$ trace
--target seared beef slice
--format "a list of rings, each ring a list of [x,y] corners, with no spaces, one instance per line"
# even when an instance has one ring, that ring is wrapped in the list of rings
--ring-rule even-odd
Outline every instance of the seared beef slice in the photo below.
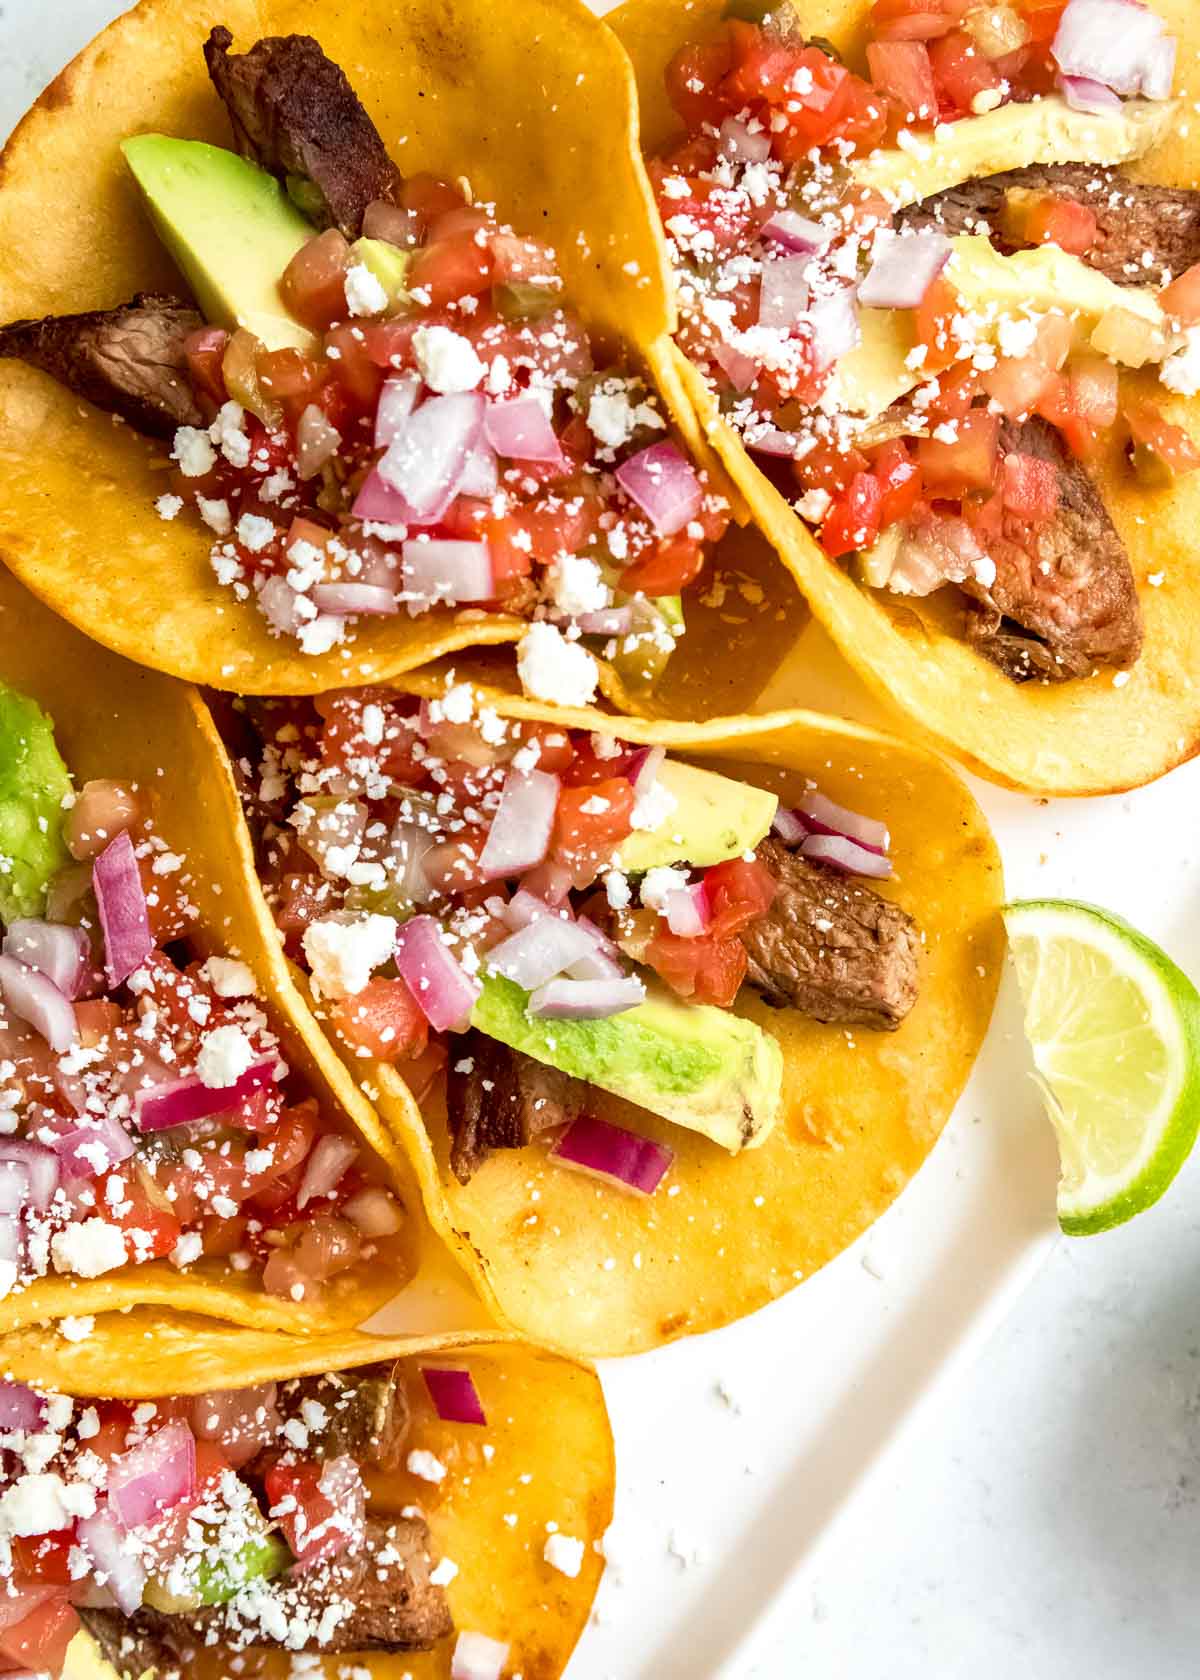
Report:
[[[969,581],[963,586],[980,604],[967,621],[968,636],[977,648],[1017,681],[1037,676],[1054,681],[1089,674],[1098,663],[1126,666],[1138,659],[1143,639],[1142,619],[1129,558],[1104,503],[1085,469],[1069,455],[1057,430],[1036,417],[1023,423],[1005,423],[1001,435],[1001,454],[1019,451],[1054,463],[1060,486],[1059,509],[1049,524],[1033,529],[1006,518],[1004,536],[987,544],[997,574],[991,586]]]
[[[299,1418],[309,1430],[308,1456],[325,1460],[348,1454],[361,1464],[389,1470],[399,1466],[409,1426],[409,1410],[403,1386],[393,1380],[394,1365],[384,1363],[343,1373],[307,1376],[279,1384],[276,1404],[284,1420]],[[310,1402],[317,1402],[324,1414],[324,1422],[313,1424]]]
[[[460,1182],[466,1183],[494,1149],[523,1147],[539,1135],[574,1118],[588,1106],[588,1085],[510,1048],[474,1029],[460,1040],[450,1061],[447,1083],[447,1113],[451,1139],[451,1165]]]
[[[402,180],[375,127],[340,67],[326,57],[316,39],[299,35],[265,38],[244,54],[231,54],[232,35],[226,27],[214,26],[203,49],[210,76],[229,113],[238,151],[287,183],[300,205],[319,228],[336,227],[351,241],[361,235],[363,214],[372,200],[394,200]]]
[[[1099,224],[1095,246],[1081,259],[1118,285],[1160,286],[1164,270],[1176,276],[1200,260],[1200,191],[1162,187],[1130,181],[1120,172],[1080,163],[1051,166],[1037,166],[964,183],[900,213],[900,224],[910,227],[937,226],[951,236],[993,231],[1009,189],[1044,191],[1075,200],[1093,211]]]
[[[128,304],[109,310],[17,322],[0,329],[0,357],[20,359],[47,372],[77,394],[103,410],[119,415],[140,432],[169,439],[180,425],[198,425],[202,417],[193,397],[184,350],[185,339],[205,323],[196,309],[176,298],[140,293]]]
[[[772,1006],[793,1008],[820,1021],[864,1025],[889,1031],[897,1028],[916,1002],[918,990],[917,958],[919,938],[915,923],[905,911],[864,885],[812,863],[769,838],[757,847],[757,858],[766,865],[778,884],[772,908],[741,935],[749,960],[748,980]]]

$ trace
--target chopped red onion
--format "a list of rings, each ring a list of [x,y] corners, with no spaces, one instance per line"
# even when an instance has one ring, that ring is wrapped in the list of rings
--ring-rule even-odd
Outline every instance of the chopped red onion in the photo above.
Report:
[[[758,320],[759,325],[788,335],[808,307],[810,291],[808,276],[809,261],[805,257],[793,255],[763,261]]]
[[[0,1219],[0,1276],[3,1276],[5,1287],[10,1289],[21,1269],[24,1249],[24,1233],[22,1221],[19,1216],[5,1216]]]
[[[810,826],[797,812],[779,806],[772,823],[772,832],[780,838],[786,847],[798,847],[812,830]]]
[[[393,1234],[402,1227],[403,1215],[394,1198],[381,1186],[369,1186],[345,1202],[343,1212],[361,1234],[370,1238],[377,1238]]]
[[[647,1196],[654,1193],[674,1159],[674,1150],[591,1115],[582,1115],[571,1124],[552,1151],[554,1158],[571,1167],[618,1181],[627,1188]]]
[[[1120,94],[1133,95],[1142,91],[1147,78],[1156,83],[1161,76],[1163,59],[1158,45],[1165,31],[1165,23],[1153,10],[1129,0],[1070,0],[1061,18],[1050,52],[1063,74],[1104,83]]]
[[[480,440],[469,455],[458,483],[456,494],[469,497],[488,498],[496,493],[499,483],[499,471],[497,457],[485,441]]]
[[[1143,62],[1140,89],[1142,95],[1149,100],[1162,101],[1170,97],[1174,80],[1178,43],[1174,37],[1163,36],[1147,53]]]
[[[301,481],[307,481],[317,476],[336,454],[341,442],[341,436],[318,405],[310,402],[301,413],[296,432],[297,452],[297,474]]]
[[[453,539],[414,539],[404,542],[402,552],[402,574],[405,593],[411,597],[410,613],[431,602],[440,601],[450,604],[491,600],[496,595],[490,550],[488,543]]]
[[[509,979],[527,991],[533,991],[564,971],[568,966],[592,954],[597,947],[594,936],[576,923],[556,915],[538,917],[487,951],[486,962],[492,971]]]
[[[60,1181],[59,1161],[54,1149],[42,1143],[26,1138],[0,1138],[0,1162],[15,1162],[25,1170],[29,1181],[28,1205],[36,1211],[43,1212],[49,1208]]]
[[[362,615],[395,615],[400,611],[395,591],[385,586],[353,581],[316,585],[312,591],[313,602],[320,612],[339,616]]]
[[[196,1491],[195,1439],[183,1420],[174,1420],[164,1425],[128,1451],[117,1455],[110,1463],[107,1485],[108,1495],[115,1515],[128,1530],[152,1523]]]
[[[326,1134],[317,1141],[309,1154],[297,1198],[297,1207],[302,1210],[309,1200],[329,1195],[337,1186],[346,1171],[359,1154],[358,1146],[349,1139],[335,1134]]]
[[[530,1015],[537,1017],[582,1020],[602,1019],[630,1010],[645,1002],[645,987],[638,977],[622,975],[617,978],[592,979],[554,978],[539,986],[532,993],[527,1007]]]
[[[860,340],[854,288],[847,286],[832,294],[813,299],[808,311],[813,337],[813,371],[820,373],[833,366],[844,355],[856,348]]]
[[[581,633],[620,637],[628,635],[633,627],[633,610],[631,605],[626,604],[580,614],[574,621]]]
[[[261,582],[257,588],[259,607],[272,629],[280,635],[294,635],[298,633],[302,622],[297,609],[299,597],[283,576],[273,574]]]
[[[768,424],[758,425],[746,434],[747,447],[753,451],[775,457],[787,459],[796,459],[800,439],[797,435]]]
[[[782,209],[776,211],[760,230],[762,239],[795,253],[809,255],[825,251],[832,242],[832,233],[821,224],[809,219],[790,209]]]
[[[595,950],[567,967],[565,974],[573,980],[610,980],[624,977],[626,971],[618,959],[619,948],[591,919],[581,914],[577,919],[579,925],[591,934],[596,943]]]
[[[1105,115],[1121,108],[1121,100],[1113,90],[1103,83],[1083,77],[1060,75],[1059,86],[1068,105],[1073,109],[1088,114]]]
[[[0,1217],[12,1217],[20,1215],[30,1203],[31,1188],[30,1175],[24,1166],[12,1160],[0,1160]]]
[[[62,1182],[69,1183],[94,1178],[120,1164],[134,1153],[133,1142],[116,1116],[107,1112],[98,1116],[89,1115],[74,1119],[56,1117],[39,1128],[39,1133],[46,1136],[56,1159],[57,1169]]]
[[[387,378],[383,385],[376,410],[373,441],[375,449],[387,449],[404,430],[410,417],[417,406],[422,387],[421,377],[416,372],[407,372]]]
[[[636,795],[640,797],[646,793],[655,785],[666,756],[665,748],[660,746],[648,747],[643,746],[635,750],[626,772],[628,778]]]
[[[663,903],[668,927],[673,934],[685,938],[699,937],[707,930],[711,917],[707,894],[702,879],[687,886],[671,890],[665,895]]]
[[[380,240],[405,250],[416,249],[422,242],[423,218],[417,211],[400,207],[383,200],[372,200],[363,213],[362,229],[364,237]]]
[[[193,1398],[189,1408],[190,1426],[197,1439],[220,1442],[223,1453],[236,1471],[277,1439],[282,1420],[276,1406],[277,1386],[273,1381],[238,1389],[221,1390]]]
[[[565,466],[565,459],[557,436],[541,401],[534,394],[525,394],[510,401],[489,403],[484,416],[484,431],[488,442],[498,455],[510,460],[528,461]]]
[[[454,496],[467,459],[480,437],[486,403],[479,392],[459,392],[428,398],[415,410],[377,465],[382,481],[400,494],[408,508],[408,520],[421,523],[435,523],[444,514]]]
[[[872,266],[859,289],[858,300],[862,306],[890,309],[915,309],[920,305],[932,285],[949,262],[953,247],[948,237],[937,229],[927,229],[905,234],[897,234],[886,230],[877,238]]]
[[[105,969],[110,986],[119,986],[144,962],[154,949],[146,901],[132,839],[126,830],[115,837],[94,860],[92,878],[105,945]]]
[[[60,1585],[37,1586],[33,1585],[18,1587],[9,1578],[0,1597],[0,1630],[16,1626],[53,1598],[61,1596],[63,1589]],[[46,1669],[35,1669],[10,1662],[6,1657],[4,1670],[5,1680],[46,1680]]]
[[[741,394],[753,385],[759,374],[759,363],[723,340],[718,340],[710,347],[713,360],[722,368],[734,389]]]
[[[512,769],[507,773],[496,812],[493,818],[479,861],[480,869],[485,879],[492,880],[520,874],[540,863],[547,853],[558,801],[560,782],[557,776],[535,769],[526,774]]]
[[[38,1429],[44,1414],[44,1400],[35,1391],[23,1383],[5,1380],[0,1382],[0,1433],[31,1432]]]
[[[698,516],[703,506],[703,492],[693,467],[673,443],[661,442],[641,450],[618,467],[614,476],[624,491],[648,517],[660,535],[673,535]]]
[[[524,888],[520,888],[503,906],[500,912],[501,919],[515,931],[528,925],[539,916],[558,914],[544,899]]]
[[[77,996],[88,965],[91,948],[81,928],[23,917],[9,924],[3,940],[3,953],[44,975],[70,1000]]]
[[[77,1041],[78,1031],[74,1010],[70,1001],[49,978],[8,955],[0,955],[0,995],[13,1014],[33,1027],[46,1041],[52,1050],[63,1053]]]
[[[388,841],[388,857],[396,863],[400,872],[396,884],[400,893],[415,903],[426,903],[434,894],[424,867],[424,860],[434,843],[430,833],[418,823],[399,818],[394,826]]]
[[[76,1529],[77,1541],[91,1559],[101,1581],[108,1589],[120,1610],[127,1615],[133,1615],[141,1606],[147,1573],[132,1549],[126,1532],[106,1501],[100,1505],[92,1516],[78,1521]]]
[[[800,849],[802,855],[814,862],[825,864],[840,873],[867,876],[878,879],[889,879],[893,872],[890,860],[879,853],[857,844],[843,835],[812,834],[804,841]]]
[[[522,890],[528,890],[556,909],[564,907],[569,893],[574,885],[573,871],[557,859],[548,858],[520,882]]]
[[[418,915],[398,928],[395,961],[398,972],[432,1026],[438,1031],[463,1031],[469,1023],[471,1012],[482,988],[480,982],[466,973],[446,944],[441,927],[432,916]]]
[[[732,116],[727,116],[722,122],[719,133],[719,150],[722,155],[738,162],[751,164],[764,162],[769,158],[771,150],[770,136],[760,126],[757,132],[751,131],[747,124]]]
[[[406,526],[412,518],[410,505],[404,497],[384,481],[377,466],[370,471],[359,490],[352,507],[353,516],[359,520],[376,522],[381,524]]]
[[[818,792],[813,791],[801,799],[794,814],[806,822],[810,831],[820,834],[843,835],[861,846],[884,855],[890,848],[890,835],[886,824],[837,805]]]
[[[463,1631],[458,1634],[451,1660],[450,1680],[501,1680],[507,1663],[510,1646],[477,1632]]]
[[[229,1112],[256,1092],[276,1082],[280,1065],[278,1055],[259,1057],[232,1085],[217,1088],[205,1085],[195,1074],[136,1090],[133,1100],[133,1119],[140,1133],[151,1133],[195,1122],[216,1114]]]
[[[456,1368],[441,1368],[421,1367],[421,1373],[437,1413],[443,1421],[481,1426],[486,1425],[487,1419],[471,1374],[467,1371]]]

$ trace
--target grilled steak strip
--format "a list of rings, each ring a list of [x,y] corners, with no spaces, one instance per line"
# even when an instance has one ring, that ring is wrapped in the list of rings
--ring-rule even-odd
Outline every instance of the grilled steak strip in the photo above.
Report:
[[[180,425],[198,425],[203,419],[193,397],[184,350],[185,339],[206,323],[192,306],[174,297],[139,293],[130,303],[109,310],[18,321],[0,329],[0,357],[18,359],[38,367],[99,408],[122,417],[139,432],[169,439]]]
[[[277,1578],[270,1586],[271,1601],[288,1627],[287,1650],[334,1654],[371,1651],[425,1651],[454,1630],[443,1589],[430,1582],[429,1530],[423,1518],[413,1517],[368,1517],[363,1544],[291,1577]],[[127,1618],[110,1611],[87,1611],[84,1618],[119,1673],[135,1680],[149,1666],[158,1668],[159,1680],[188,1666],[202,1650],[236,1653],[252,1646],[279,1648],[285,1642],[268,1636],[253,1613],[243,1614],[236,1598],[227,1604],[175,1615],[144,1608]],[[319,1638],[318,1628],[331,1606],[337,1611],[336,1624]],[[247,1593],[245,1609],[249,1612],[254,1596]]]
[[[864,885],[817,866],[772,838],[759,844],[756,854],[778,883],[771,909],[740,935],[749,959],[748,980],[772,1006],[793,1008],[820,1021],[895,1030],[912,1008],[918,995],[917,957],[919,938],[915,922],[905,911]]]
[[[1098,663],[1126,666],[1136,661],[1144,641],[1141,614],[1128,555],[1102,499],[1083,466],[1070,456],[1057,430],[1038,417],[1021,423],[1006,422],[1001,431],[1001,454],[1019,451],[1050,461],[1056,468],[1060,489],[1059,510],[1049,523],[1035,530],[1006,517],[1003,537],[987,545],[996,569],[995,581],[987,587],[970,578],[962,587],[977,602],[967,621],[968,640],[1012,678],[1060,680],[1089,674]]]
[[[337,227],[351,241],[361,234],[364,211],[373,200],[395,200],[403,178],[387,154],[382,139],[340,67],[326,56],[314,38],[298,35],[263,38],[245,54],[231,54],[232,34],[223,26],[215,26],[203,49],[210,76],[229,113],[237,150],[282,180],[301,209],[320,228]]]
[[[542,1133],[576,1118],[589,1104],[591,1088],[583,1082],[508,1047],[474,1029],[462,1038],[460,1054],[451,1058],[447,1080],[447,1115],[451,1138],[451,1168],[464,1185],[495,1149],[524,1147]]]
[[[1117,171],[1083,163],[1070,163],[1051,166],[1040,165],[967,182],[900,212],[899,225],[911,228],[937,227],[950,236],[986,232],[1001,249],[1009,249],[999,235],[997,219],[1010,188],[1045,191],[1076,200],[1094,212],[1098,222],[1097,243],[1081,260],[1120,285],[1160,286],[1164,272],[1177,276],[1200,260],[1200,191],[1136,183]]]
[[[275,1403],[284,1420],[299,1419],[309,1428],[308,1456],[323,1460],[349,1455],[362,1464],[392,1471],[400,1464],[411,1418],[403,1386],[393,1380],[394,1366],[386,1363],[357,1369],[351,1373],[308,1376],[279,1384]],[[322,1407],[324,1421],[313,1427],[311,1401]]]

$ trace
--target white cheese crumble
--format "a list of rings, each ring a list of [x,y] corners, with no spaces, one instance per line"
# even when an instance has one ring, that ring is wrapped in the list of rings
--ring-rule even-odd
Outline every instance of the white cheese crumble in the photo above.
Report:
[[[388,292],[366,264],[352,264],[347,271],[344,284],[344,289],[347,305],[352,316],[372,316],[382,313],[388,306]]]
[[[565,1576],[575,1579],[580,1574],[584,1553],[584,1544],[582,1540],[554,1532],[547,1538],[543,1551],[544,1560]]]
[[[611,380],[597,387],[591,394],[586,417],[587,425],[597,441],[611,449],[619,448],[627,442],[639,427],[661,429],[665,427],[665,419],[650,402],[635,403],[630,397],[628,385],[623,381]]]
[[[644,906],[664,914],[668,895],[688,886],[686,871],[668,866],[655,866],[647,871],[641,885],[641,901]]]
[[[423,1449],[416,1449],[409,1453],[406,1462],[406,1466],[410,1473],[430,1482],[439,1483],[443,1480],[447,1472],[446,1467],[433,1453]]]
[[[441,394],[467,392],[477,388],[487,371],[468,339],[444,326],[433,325],[419,328],[413,336],[413,349],[423,380],[434,391]]]
[[[553,561],[548,571],[549,588],[556,607],[568,617],[576,617],[589,612],[603,610],[611,603],[611,594],[598,564],[585,556],[563,553]]]
[[[1193,396],[1200,392],[1200,328],[1192,328],[1186,333],[1183,347],[1164,362],[1160,370],[1161,381],[1170,390],[1182,396]]]
[[[240,960],[212,955],[202,966],[201,974],[220,998],[241,998],[254,996],[257,990],[254,976],[248,965]]]
[[[315,988],[322,998],[340,999],[355,995],[369,983],[372,973],[394,955],[398,925],[393,917],[371,913],[359,920],[345,921],[334,916],[312,922],[303,935],[303,946]]]
[[[577,643],[570,642],[557,627],[545,622],[532,623],[521,639],[518,651],[518,672],[526,695],[562,706],[586,706],[594,700],[598,681],[598,669],[592,656]]]
[[[657,781],[638,795],[630,819],[632,827],[637,830],[654,831],[664,824],[677,807],[677,798],[661,783]]]
[[[184,426],[176,429],[171,454],[185,477],[202,477],[211,471],[216,463],[216,454],[207,434],[199,428]]]
[[[234,1085],[249,1068],[255,1059],[253,1047],[242,1028],[235,1024],[227,1024],[216,1028],[203,1039],[197,1057],[196,1070],[203,1084],[210,1088],[226,1088]]]
[[[168,522],[174,520],[183,507],[183,499],[177,495],[168,493],[159,496],[154,504],[159,517]]]
[[[56,1271],[86,1277],[95,1277],[124,1265],[127,1257],[124,1232],[118,1227],[95,1217],[69,1224],[64,1230],[54,1234],[51,1240],[51,1258]]]

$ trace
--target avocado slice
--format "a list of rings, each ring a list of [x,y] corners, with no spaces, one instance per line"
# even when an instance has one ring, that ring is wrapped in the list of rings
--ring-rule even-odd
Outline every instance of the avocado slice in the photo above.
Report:
[[[614,859],[614,867],[629,872],[641,872],[656,866],[686,861],[696,867],[706,867],[753,850],[769,831],[778,807],[778,796],[744,782],[667,758],[659,768],[658,784],[675,797],[675,808],[656,830],[635,830],[622,843]]]
[[[529,993],[501,976],[487,975],[472,1014],[472,1025],[512,1048],[706,1137],[733,1153],[763,1143],[777,1120],[782,1098],[782,1053],[776,1040],[757,1025],[721,1008],[684,1003],[655,988],[642,1005],[598,1021],[531,1017],[527,1009]]]
[[[387,292],[390,309],[397,309],[409,300],[406,279],[412,254],[385,241],[362,236],[350,246],[351,262],[364,264]]]
[[[629,689],[643,693],[651,691],[661,678],[676,644],[685,631],[682,596],[673,595],[651,598],[633,597],[634,626],[632,635],[617,638],[609,662]],[[606,648],[611,639],[603,639]],[[659,630],[666,633],[646,633]]]
[[[9,922],[19,917],[40,915],[44,907],[46,890],[53,876],[70,861],[63,838],[63,803],[72,790],[71,778],[55,743],[52,721],[33,701],[10,688],[0,684],[0,922]]]
[[[307,351],[315,345],[315,337],[286,311],[278,283],[290,260],[316,233],[271,175],[230,150],[204,143],[145,133],[123,141],[122,152],[146,200],[156,230],[186,278],[206,318],[213,324],[249,330],[270,350],[292,347]]]
[[[203,1524],[203,1544],[199,1550],[185,1552],[172,1563],[168,1581],[151,1576],[143,1590],[143,1604],[167,1614],[178,1614],[229,1601],[253,1580],[274,1578],[292,1565],[293,1555],[282,1539],[268,1527],[267,1520],[256,1507],[249,1506],[239,1513],[239,1523],[252,1529],[236,1552],[226,1552],[218,1524]]]
[[[915,204],[964,182],[1040,164],[1079,162],[1113,166],[1143,156],[1169,134],[1177,109],[1177,101],[1127,100],[1119,110],[1103,116],[1075,111],[1057,94],[1028,103],[1009,103],[985,114],[939,125],[933,133],[914,132],[906,149],[880,149],[852,166],[855,183],[882,193],[894,210]]]

